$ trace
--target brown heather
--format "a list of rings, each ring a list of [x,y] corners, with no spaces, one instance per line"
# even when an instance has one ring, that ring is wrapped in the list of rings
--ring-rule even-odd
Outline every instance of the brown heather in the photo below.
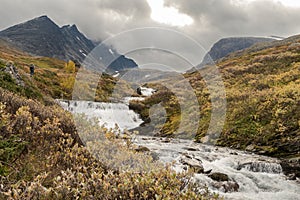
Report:
[[[0,129],[1,133],[0,150],[0,199],[80,199],[203,199],[218,199],[216,195],[209,193],[205,187],[197,185],[191,182],[191,174],[177,174],[168,167],[164,167],[160,164],[154,161],[150,155],[134,152],[133,145],[130,141],[119,140],[109,131],[91,121],[86,121],[83,116],[79,116],[78,130],[84,141],[79,139],[71,114],[67,113],[54,103],[52,105],[46,106],[36,101],[19,96],[0,88]],[[140,163],[130,169],[121,163]],[[151,170],[153,166],[157,170]],[[111,159],[115,160],[114,164]]]

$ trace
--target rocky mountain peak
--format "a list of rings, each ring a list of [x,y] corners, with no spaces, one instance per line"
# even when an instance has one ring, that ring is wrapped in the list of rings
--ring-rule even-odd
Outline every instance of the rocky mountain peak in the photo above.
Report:
[[[75,24],[71,25],[67,25],[60,27],[47,16],[43,15],[23,23],[15,25],[0,32],[0,38],[7,40],[13,44],[20,49],[31,54],[41,56],[58,58],[66,61],[71,60],[78,62],[83,61],[90,51],[91,51],[95,48],[95,44],[82,33],[79,30]],[[126,68],[137,67],[137,64],[132,60],[125,57],[121,55],[115,54],[119,56],[115,58],[116,60],[111,67],[114,70],[122,70]],[[105,51],[107,51],[109,56],[110,48],[109,46]]]

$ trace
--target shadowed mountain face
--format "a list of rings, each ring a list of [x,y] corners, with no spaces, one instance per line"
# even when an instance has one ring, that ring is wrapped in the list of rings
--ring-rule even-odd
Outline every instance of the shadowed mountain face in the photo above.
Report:
[[[64,60],[83,61],[88,54],[97,46],[77,29],[76,25],[68,25],[60,27],[45,15],[26,22],[11,27],[0,32],[0,37],[7,40],[12,43],[17,47],[28,53],[35,55],[48,57],[52,57]],[[110,64],[109,68],[114,71],[137,67],[137,64],[132,60],[118,54],[116,51],[109,47],[103,49],[104,55],[110,59],[107,60],[114,60],[114,62]]]
[[[201,64],[201,65],[210,64],[217,60],[227,56],[231,53],[235,52],[236,51],[243,50],[250,47],[255,44],[260,43],[266,43],[274,41],[274,39],[268,38],[248,37],[238,37],[234,38],[224,38],[215,43],[208,53],[205,56]]]

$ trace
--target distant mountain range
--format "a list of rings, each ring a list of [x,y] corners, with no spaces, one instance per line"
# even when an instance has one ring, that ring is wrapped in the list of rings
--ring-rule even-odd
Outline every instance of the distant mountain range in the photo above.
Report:
[[[227,56],[232,53],[238,51],[243,50],[252,46],[259,43],[268,43],[276,40],[272,38],[256,37],[231,37],[229,38],[225,38],[221,39],[214,44],[210,50],[205,56],[202,61],[201,65],[211,64],[220,59]]]
[[[83,33],[81,33],[75,25],[67,25],[60,27],[47,16],[41,16],[23,23],[15,25],[0,32],[0,39],[4,39],[25,52],[29,53],[33,55],[57,58],[65,61],[72,60],[81,63],[86,57],[99,43],[94,42],[86,37]],[[244,50],[256,44],[265,43],[267,44],[271,42],[283,38],[273,37],[238,37],[224,38],[215,43],[210,50],[205,56],[200,66],[212,63],[227,56],[232,53]],[[121,71],[132,68],[138,67],[135,61],[119,54],[113,47],[105,46],[101,49],[101,60],[105,65],[109,65],[108,70],[109,72]]]
[[[85,58],[96,46],[96,44],[79,31],[76,25],[67,25],[60,27],[49,18],[46,16],[41,16],[23,23],[15,25],[0,32],[0,38],[5,39],[20,49],[31,54],[39,56],[52,57],[67,61],[70,60],[82,62]],[[107,67],[112,71],[120,71],[129,68],[137,67],[137,64],[131,59],[129,59],[124,56],[119,54],[111,47],[105,47],[102,52],[107,60],[115,60]]]

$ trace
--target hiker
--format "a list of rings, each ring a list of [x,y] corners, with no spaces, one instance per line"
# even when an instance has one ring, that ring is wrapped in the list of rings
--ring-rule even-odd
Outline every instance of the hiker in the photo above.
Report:
[[[34,64],[30,64],[30,76],[33,76],[34,74],[35,67]]]

